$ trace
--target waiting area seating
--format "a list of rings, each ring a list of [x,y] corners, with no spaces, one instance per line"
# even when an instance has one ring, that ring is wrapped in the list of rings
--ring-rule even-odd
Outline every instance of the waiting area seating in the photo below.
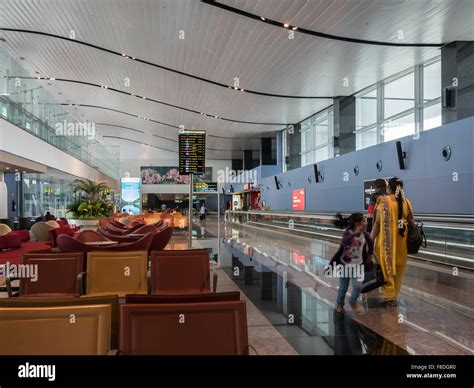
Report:
[[[212,289],[215,293],[217,285],[217,274],[211,270],[209,260],[209,254],[207,249],[191,249],[193,250],[174,251],[168,250],[152,252],[150,267],[151,271],[149,278],[150,289],[152,294],[174,293],[179,294],[207,293],[211,292],[211,288],[210,273],[213,273]]]
[[[20,307],[14,308],[4,307],[0,308],[0,354],[5,355],[106,355],[110,350],[111,326],[111,306],[107,304],[96,305],[49,307],[36,308],[30,307]]]
[[[106,295],[102,296],[86,296],[74,298],[63,298],[59,297],[53,298],[26,298],[22,297],[8,298],[0,298],[0,312],[4,308],[45,308],[71,306],[98,305],[109,305],[111,308],[111,349],[118,349],[119,331],[119,299],[117,295]],[[0,320],[2,319],[0,314]]]
[[[120,354],[127,355],[248,355],[248,340],[246,310],[245,301],[226,301],[222,302],[165,304],[124,304],[120,306]]]

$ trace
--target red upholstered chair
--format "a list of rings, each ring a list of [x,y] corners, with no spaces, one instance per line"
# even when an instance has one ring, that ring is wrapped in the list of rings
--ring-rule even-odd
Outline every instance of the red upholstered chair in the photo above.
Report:
[[[151,245],[153,238],[153,234],[148,232],[145,236],[138,240],[130,243],[123,243],[118,246],[110,247],[105,247],[102,249],[110,251],[146,251],[148,252]],[[96,247],[94,250],[98,250]]]
[[[245,301],[236,301],[197,303],[161,304],[124,304],[120,306],[120,354],[127,355],[248,355],[248,339],[246,309]],[[181,319],[185,319],[184,325]]]
[[[136,238],[132,237],[127,237],[127,235],[118,235],[109,233],[108,230],[106,230],[99,226],[98,231],[102,236],[103,236],[109,240],[114,241],[120,243],[131,243],[137,241]]]
[[[150,247],[150,251],[160,251],[164,249],[170,240],[172,236],[173,230],[173,228],[166,226],[158,231],[153,237],[153,239],[152,243]]]
[[[240,300],[240,291],[231,291],[229,292],[210,293],[188,294],[170,294],[154,295],[132,294],[125,295],[125,303],[129,304],[152,303],[156,304],[177,303],[198,303],[211,302],[234,301]]]
[[[118,222],[114,220],[111,220],[107,222],[118,228],[123,229],[125,228],[125,225],[120,223],[121,222]]]
[[[9,233],[14,234],[15,234],[19,236],[21,241],[24,242],[29,241],[30,239],[30,237],[29,230],[15,230]]]
[[[93,230],[85,230],[81,232],[74,238],[78,241],[84,243],[88,242],[103,241],[110,241],[110,240],[101,234]]]
[[[151,233],[156,234],[158,230],[157,229],[156,227],[149,225],[143,225],[141,226],[132,233],[137,234],[142,234]]]
[[[10,233],[0,236],[0,251],[20,248],[22,243],[20,237],[20,235],[10,232]]]
[[[170,250],[154,251],[151,254],[151,262],[149,278],[149,288],[152,294],[164,294],[168,293],[179,294],[186,294],[207,293],[211,292],[209,253],[207,249],[193,249],[187,250],[174,251]],[[213,292],[215,292],[217,285],[217,274],[213,271]]]
[[[56,228],[48,230],[48,232],[50,236],[52,244],[52,247],[57,247],[57,237],[62,234],[72,236],[75,234],[75,230],[71,228],[67,227],[58,227],[60,228]]]
[[[91,247],[77,240],[70,236],[68,235],[62,234],[57,237],[57,245],[60,251],[63,252],[87,252],[91,250]]]
[[[30,253],[23,255],[23,264],[32,265],[37,265],[37,279],[27,278],[20,279],[20,295],[23,297],[72,297],[80,295],[82,281],[81,274],[83,270],[84,253],[50,253],[46,254]]]

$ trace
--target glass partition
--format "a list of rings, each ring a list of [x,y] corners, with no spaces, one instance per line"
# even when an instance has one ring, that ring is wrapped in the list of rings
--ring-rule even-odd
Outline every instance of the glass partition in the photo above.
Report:
[[[51,84],[54,80],[39,80],[31,76],[14,60],[4,51],[0,50],[0,117],[75,157],[89,165],[116,179],[119,177],[119,156],[117,152],[112,151],[112,147],[96,136],[95,123],[81,122],[60,103],[42,86],[46,83]],[[66,104],[68,108],[77,109],[73,104]]]
[[[335,227],[333,223],[334,219],[334,214],[301,214],[286,212],[235,211],[226,211],[225,220],[230,223],[253,226],[286,233],[300,235],[317,239],[339,242],[343,231]],[[424,228],[428,244],[426,248],[421,248],[418,254],[412,256],[416,258],[465,268],[474,269],[474,228],[471,222],[465,225],[457,224],[443,224],[436,222],[425,221],[422,216],[417,216],[417,221],[424,221]]]

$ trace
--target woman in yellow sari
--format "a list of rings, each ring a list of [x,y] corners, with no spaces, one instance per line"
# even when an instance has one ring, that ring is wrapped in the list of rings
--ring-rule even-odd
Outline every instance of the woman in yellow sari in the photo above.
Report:
[[[388,181],[387,195],[379,197],[377,201],[375,213],[375,221],[371,236],[375,244],[375,252],[387,283],[383,286],[384,298],[384,303],[390,306],[396,306],[398,297],[407,263],[407,237],[408,225],[413,225],[413,211],[410,203],[404,196],[403,187],[403,183],[399,178],[395,177]]]

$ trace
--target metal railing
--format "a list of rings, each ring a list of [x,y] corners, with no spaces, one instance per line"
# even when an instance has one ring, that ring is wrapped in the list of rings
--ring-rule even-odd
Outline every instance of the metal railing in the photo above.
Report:
[[[474,269],[474,215],[446,215],[422,214],[416,216],[416,220],[424,222],[423,228],[425,232],[428,244],[426,248],[421,248],[418,254],[409,257],[445,264],[446,265]],[[225,220],[232,223],[251,226],[335,242],[339,242],[343,231],[333,225],[334,213],[301,213],[266,211],[226,211]]]

